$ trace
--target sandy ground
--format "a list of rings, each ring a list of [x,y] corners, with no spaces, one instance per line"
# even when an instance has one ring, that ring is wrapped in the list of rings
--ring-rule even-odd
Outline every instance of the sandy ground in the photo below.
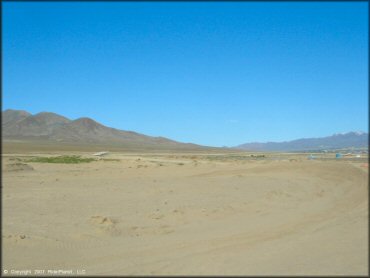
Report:
[[[126,154],[115,153],[108,156],[120,161],[101,161],[79,164],[25,163],[17,159],[23,155],[3,156],[2,197],[2,214],[3,272],[27,271],[42,270],[62,270],[95,275],[312,275],[368,275],[368,164],[363,161],[337,160],[309,160],[305,157],[273,159],[248,159],[210,158],[202,155],[144,154]]]

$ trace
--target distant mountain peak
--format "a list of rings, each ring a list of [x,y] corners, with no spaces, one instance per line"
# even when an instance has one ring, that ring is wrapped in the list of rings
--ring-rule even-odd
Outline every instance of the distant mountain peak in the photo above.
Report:
[[[24,110],[7,109],[6,109],[3,113],[15,113],[13,112],[18,113],[30,115],[32,114]]]
[[[357,135],[363,135],[368,133],[361,131],[360,131],[355,131],[354,133]]]
[[[336,133],[331,136],[324,137],[318,138],[303,138],[290,141],[280,142],[272,142],[262,143],[256,142],[243,144],[236,147],[236,148],[248,150],[253,151],[294,151],[317,150],[333,149],[350,148],[368,148],[368,133],[360,131],[350,131],[352,132],[340,133]]]
[[[336,133],[332,135],[334,136],[341,136],[352,135],[356,135],[358,136],[367,134],[366,132],[360,131],[351,131],[349,132]]]
[[[16,122],[24,119],[31,115],[33,115],[28,112],[23,110],[6,109],[2,114],[2,124],[8,124],[12,122]]]
[[[81,125],[86,127],[89,128],[89,127],[92,128],[99,126],[104,126],[92,119],[87,117],[82,117],[73,121],[74,124]]]
[[[47,112],[43,111],[45,112],[40,112],[34,115],[35,116],[56,116],[63,117],[55,113],[51,112]]]
[[[33,118],[38,119],[42,119],[48,121],[54,121],[67,122],[71,121],[69,119],[65,117],[55,113],[49,112],[41,112],[32,116]]]
[[[92,123],[97,123],[96,121],[88,117],[81,117],[73,121],[77,122]]]

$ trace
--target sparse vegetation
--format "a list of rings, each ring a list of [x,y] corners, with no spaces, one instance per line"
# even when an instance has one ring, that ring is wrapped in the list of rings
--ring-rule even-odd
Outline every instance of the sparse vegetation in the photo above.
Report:
[[[29,160],[27,160],[27,162],[31,162],[48,163],[60,163],[69,164],[88,163],[94,161],[96,161],[96,159],[92,158],[82,158],[79,156],[60,156],[56,157],[36,157]]]
[[[249,156],[231,155],[212,155],[210,156],[206,156],[205,158],[209,160],[224,161],[229,161],[234,160],[232,161],[243,160],[249,160],[250,158]]]
[[[21,159],[16,157],[14,158],[9,158],[9,161],[21,161]]]
[[[252,158],[265,158],[265,155],[251,155]]]
[[[20,162],[17,162],[10,165],[21,166],[28,165]]]

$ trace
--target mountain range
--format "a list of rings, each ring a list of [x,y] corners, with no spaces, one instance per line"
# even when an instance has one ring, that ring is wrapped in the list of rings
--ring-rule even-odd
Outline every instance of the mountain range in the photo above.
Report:
[[[291,141],[281,142],[270,142],[262,143],[256,142],[243,144],[235,147],[237,149],[253,151],[301,151],[324,150],[342,149],[349,148],[368,148],[368,133],[362,132],[349,132],[347,133],[338,133],[330,136],[318,138],[304,138]]]
[[[121,130],[105,126],[89,118],[83,117],[75,120],[71,120],[63,116],[49,112],[43,112],[33,115],[26,111],[9,109],[2,112],[2,136],[3,140],[11,141],[34,142],[38,141],[47,142],[53,142],[61,144],[84,144],[108,146],[118,146],[130,148],[147,148],[170,149],[198,149],[207,147],[189,143],[182,143],[162,137],[153,137],[130,131]]]
[[[285,151],[285,152],[338,149],[349,148],[364,148],[368,149],[368,133],[362,132],[352,132],[337,134],[330,136],[318,138],[306,138],[283,142],[272,142],[262,143],[256,142],[243,144],[232,148],[219,148],[202,146],[190,143],[182,143],[163,137],[153,137],[131,131],[121,130],[105,126],[90,118],[83,117],[75,120],[71,120],[63,116],[49,112],[43,112],[33,115],[26,111],[9,109],[2,112],[2,139],[7,142],[38,143],[46,144],[90,146],[107,146],[115,148],[133,149],[188,150],[225,150],[268,151]]]

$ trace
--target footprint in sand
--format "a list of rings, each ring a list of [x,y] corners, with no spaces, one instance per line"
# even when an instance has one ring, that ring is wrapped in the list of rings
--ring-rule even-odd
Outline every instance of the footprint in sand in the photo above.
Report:
[[[100,234],[108,235],[113,236],[117,236],[121,234],[121,231],[116,227],[117,221],[109,217],[102,216],[98,215],[99,216],[93,216],[89,219],[89,223],[97,228],[97,232]]]
[[[23,234],[19,235],[3,235],[2,237],[3,239],[17,243],[17,242],[22,241],[28,238],[30,238]]]
[[[138,236],[151,235],[160,235],[172,233],[175,231],[168,225],[161,225],[159,226],[144,226],[138,227],[140,226],[134,226],[130,227],[130,235],[133,236],[140,237]]]
[[[112,220],[112,219],[108,217],[98,216],[92,216],[90,219],[90,223],[97,225],[112,225],[116,222]]]
[[[266,198],[270,200],[272,199],[276,199],[284,197],[287,198],[292,197],[292,195],[287,192],[280,190],[274,190],[272,191],[271,191],[266,194]]]
[[[158,220],[164,218],[164,215],[160,213],[153,213],[148,216],[152,219]]]
[[[318,192],[315,194],[315,195],[319,197],[322,197],[324,195],[325,191],[326,190],[322,190]]]
[[[184,214],[185,212],[183,210],[179,209],[174,209],[172,212],[176,214]]]

